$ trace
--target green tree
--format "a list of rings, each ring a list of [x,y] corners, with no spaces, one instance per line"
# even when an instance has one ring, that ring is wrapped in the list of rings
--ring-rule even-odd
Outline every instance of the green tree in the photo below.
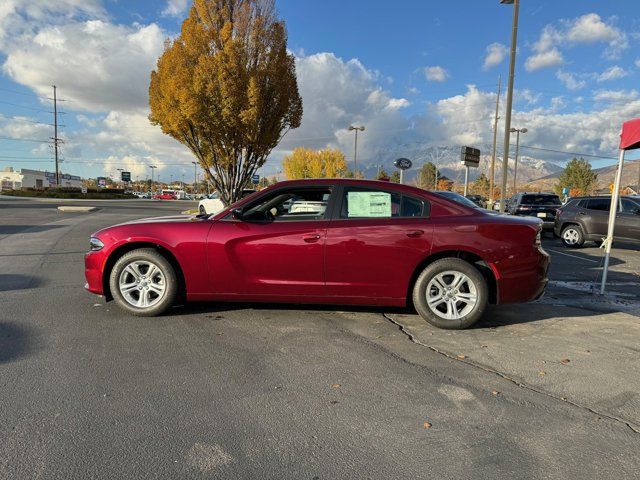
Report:
[[[488,197],[489,193],[490,184],[489,180],[485,174],[481,173],[473,183],[471,190],[476,194]]]
[[[269,154],[287,131],[300,125],[303,108],[297,85],[294,56],[287,51],[287,36],[284,22],[277,19],[273,0],[194,0],[179,36],[166,42],[164,51],[151,75],[149,94],[152,124],[161,125],[162,131],[187,146],[198,160],[208,179],[220,193],[222,202],[229,204],[239,199],[242,187],[265,162]]]
[[[592,194],[597,185],[597,174],[593,172],[590,163],[582,158],[579,159],[574,157],[567,165],[564,170],[559,176],[559,180],[555,187],[555,192],[561,196],[563,188],[569,188],[576,195],[587,195]]]
[[[427,190],[431,190],[435,187],[436,179],[436,169],[435,165],[431,162],[425,162],[421,168],[418,172],[417,179],[417,187]]]
[[[398,170],[394,170],[390,177],[390,181],[394,183],[400,183],[400,174]]]

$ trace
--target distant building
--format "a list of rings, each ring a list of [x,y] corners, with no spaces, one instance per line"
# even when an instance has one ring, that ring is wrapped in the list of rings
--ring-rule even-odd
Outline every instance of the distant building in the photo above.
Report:
[[[34,188],[39,189],[52,187],[56,187],[56,180],[54,172],[32,170],[28,169],[23,169],[16,171],[11,167],[7,167],[2,171],[0,171],[0,189],[7,189]],[[82,177],[60,173],[60,187],[70,187],[79,188],[83,186]]]

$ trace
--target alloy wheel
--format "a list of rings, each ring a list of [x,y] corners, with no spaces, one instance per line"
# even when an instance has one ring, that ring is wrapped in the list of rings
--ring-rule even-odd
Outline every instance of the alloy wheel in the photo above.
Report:
[[[429,282],[426,289],[426,296],[427,304],[430,310],[439,317],[448,320],[454,320],[462,318],[472,312],[478,301],[478,292],[475,284],[468,276],[461,272],[452,270],[440,273],[433,277]]]
[[[562,237],[565,243],[569,245],[574,245],[578,243],[580,236],[578,231],[574,228],[568,228],[563,232]]]
[[[127,264],[120,274],[118,281],[118,286],[119,290],[126,302],[135,307],[140,308],[147,308],[156,305],[164,296],[166,289],[166,279],[161,269],[152,262],[144,260],[138,260]]]

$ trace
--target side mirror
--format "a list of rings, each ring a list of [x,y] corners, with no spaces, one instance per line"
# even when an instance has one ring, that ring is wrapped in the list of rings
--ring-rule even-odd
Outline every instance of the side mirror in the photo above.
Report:
[[[243,218],[243,210],[240,208],[235,208],[237,209],[233,209],[231,213],[233,219],[238,220],[242,220]]]

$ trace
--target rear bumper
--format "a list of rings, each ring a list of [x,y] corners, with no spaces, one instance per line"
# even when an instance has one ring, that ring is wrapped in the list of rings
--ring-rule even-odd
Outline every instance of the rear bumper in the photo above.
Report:
[[[550,262],[550,257],[541,247],[533,249],[532,255],[511,258],[503,261],[497,266],[499,274],[498,283],[498,303],[502,304],[527,302],[541,297],[548,283],[548,279],[547,274]]]
[[[97,252],[88,252],[85,256],[85,277],[87,281],[85,285],[85,289],[92,293],[100,295],[104,295],[104,289],[102,276],[104,263],[104,255],[99,251]]]

